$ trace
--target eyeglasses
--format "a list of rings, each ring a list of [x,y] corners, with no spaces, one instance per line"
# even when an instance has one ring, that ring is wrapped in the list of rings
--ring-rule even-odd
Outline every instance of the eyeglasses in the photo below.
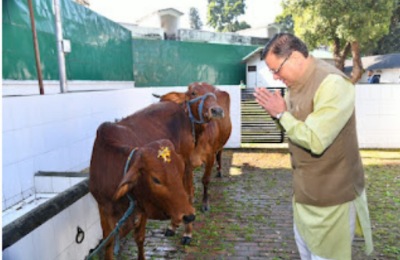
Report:
[[[288,59],[290,58],[291,54],[289,54],[283,61],[278,68],[274,70],[272,69],[270,69],[270,72],[275,75],[277,75],[280,71]]]

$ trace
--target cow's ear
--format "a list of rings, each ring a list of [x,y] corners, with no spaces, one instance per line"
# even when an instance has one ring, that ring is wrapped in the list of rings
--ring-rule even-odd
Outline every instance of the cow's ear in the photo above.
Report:
[[[113,197],[114,201],[118,200],[129,192],[136,184],[139,178],[140,174],[140,155],[136,155],[138,156],[135,156],[128,171],[120,183]]]
[[[160,101],[170,101],[174,102],[178,104],[181,104],[185,102],[186,101],[186,97],[185,93],[175,92],[171,92],[166,94],[160,97]]]
[[[127,183],[120,185],[119,186],[116,192],[113,197],[113,200],[116,201],[118,200],[126,194],[130,189],[129,184]]]

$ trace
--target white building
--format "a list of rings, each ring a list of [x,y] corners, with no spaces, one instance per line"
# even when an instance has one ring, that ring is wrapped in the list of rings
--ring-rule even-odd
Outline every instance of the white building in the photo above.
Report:
[[[173,40],[197,42],[226,44],[247,45],[264,45],[267,41],[266,37],[249,36],[244,34],[239,34],[235,32],[223,32],[225,33],[200,30],[180,28],[179,25],[179,18],[182,13],[173,8],[169,8],[153,12],[137,21],[135,24],[129,23],[118,23],[122,26],[130,30],[133,38],[141,38],[163,40]],[[175,13],[175,18],[172,17]]]
[[[164,32],[164,39],[176,39],[178,34],[178,30],[180,26],[180,18],[183,14],[183,13],[173,8],[164,9],[158,10],[150,14],[143,17],[136,21],[137,25],[141,27],[162,28]]]
[[[395,54],[378,55],[374,56],[370,56],[361,58],[362,63],[365,70],[361,78],[358,83],[367,83],[368,75],[368,70],[373,70],[374,75],[380,75],[380,83],[400,83],[400,53],[393,53]],[[345,64],[345,72],[350,73],[352,69],[352,65],[353,65],[351,60],[347,60]]]
[[[246,63],[246,78],[247,88],[262,87],[281,87],[285,85],[279,80],[274,80],[273,75],[269,70],[264,61],[265,60],[261,60],[261,54],[264,47],[260,47],[255,50],[242,59],[242,63]],[[329,52],[326,48],[320,48],[309,53],[317,58],[324,60],[332,64],[334,63],[333,54]]]
[[[236,33],[240,35],[247,36],[257,37],[262,38],[271,38],[276,34],[281,32],[281,28],[278,24],[274,23],[264,26],[254,27],[242,30],[237,31]]]

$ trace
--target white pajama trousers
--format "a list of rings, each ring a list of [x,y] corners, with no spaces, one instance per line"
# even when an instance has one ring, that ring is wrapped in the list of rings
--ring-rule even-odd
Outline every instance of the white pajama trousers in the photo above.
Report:
[[[301,259],[302,260],[329,260],[329,259],[317,256],[310,251],[305,242],[301,236],[298,231],[295,222],[294,224],[294,229],[295,239],[297,246]],[[355,228],[356,216],[356,212],[354,203],[350,203],[349,216],[349,220],[352,237],[351,241],[353,241],[354,237]]]

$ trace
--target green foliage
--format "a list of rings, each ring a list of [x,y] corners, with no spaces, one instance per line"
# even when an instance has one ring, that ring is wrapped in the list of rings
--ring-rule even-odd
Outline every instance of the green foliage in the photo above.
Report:
[[[349,42],[358,42],[361,46],[368,46],[371,42],[376,43],[380,38],[388,33],[390,22],[393,12],[397,0],[301,0],[283,0],[284,15],[292,15],[294,23],[294,32],[300,37],[312,48],[322,45],[332,45],[333,41],[339,39],[342,43]]]
[[[282,31],[285,32],[294,33],[294,22],[291,14],[287,15],[285,15],[281,14],[276,17],[275,22],[280,26]]]
[[[190,27],[191,29],[195,29],[199,30],[202,29],[203,24],[200,18],[199,13],[197,8],[191,7],[189,12],[190,20]]]
[[[245,13],[245,0],[208,0],[207,24],[215,29],[219,32],[229,32],[236,31],[242,29],[249,28],[247,23],[238,21],[237,18]]]
[[[382,54],[396,53],[400,52],[400,40],[399,42],[400,36],[400,1],[398,1],[397,6],[393,13],[390,26],[389,33],[380,39],[377,45],[377,47],[372,50],[369,54],[373,55]]]
[[[246,29],[251,27],[250,25],[243,21],[240,22],[236,21],[232,24],[228,24],[226,28],[225,27],[225,31],[232,32],[237,32],[235,31]]]

